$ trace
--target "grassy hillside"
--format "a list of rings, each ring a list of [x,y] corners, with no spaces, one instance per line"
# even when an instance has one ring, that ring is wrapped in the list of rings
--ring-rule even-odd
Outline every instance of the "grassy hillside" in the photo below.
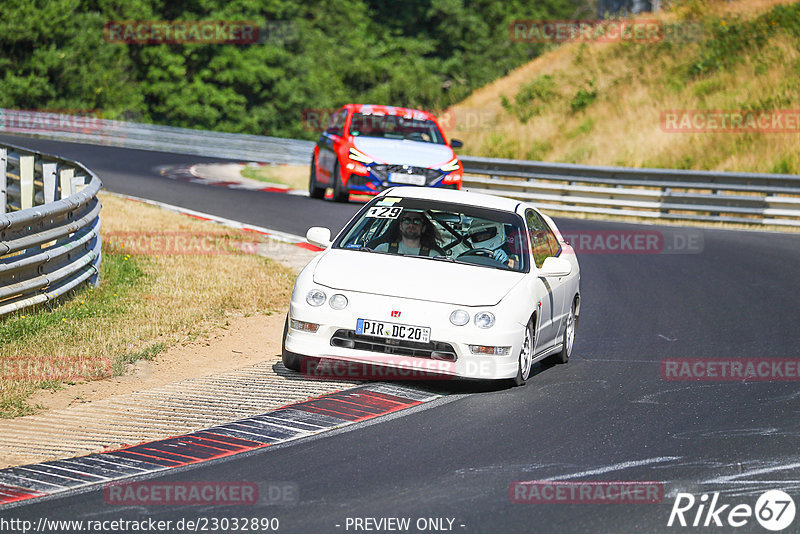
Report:
[[[555,48],[507,76],[484,87],[450,110],[449,135],[465,141],[464,154],[588,164],[763,172],[800,173],[800,128],[791,133],[666,132],[660,121],[665,110],[800,110],[800,2],[741,0],[731,2],[683,2],[657,17],[673,29],[685,28],[693,20],[703,24],[697,38],[646,43],[568,43]]]

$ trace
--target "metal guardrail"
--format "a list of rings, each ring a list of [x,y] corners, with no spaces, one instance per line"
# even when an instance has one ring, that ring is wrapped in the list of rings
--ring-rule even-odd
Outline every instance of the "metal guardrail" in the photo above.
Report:
[[[674,220],[800,226],[800,176],[792,175],[592,166],[463,156],[464,187],[472,191],[498,194],[532,202],[542,209],[564,212],[627,216]]]
[[[101,186],[100,179],[88,169],[76,162],[6,144],[0,144],[0,316],[31,306],[54,300],[86,281],[95,286],[99,280],[99,267],[101,260],[100,217],[101,204],[97,196]]]
[[[800,176],[787,175],[606,167],[463,156],[465,186],[471,190],[508,196],[536,203],[543,209],[571,213],[586,213],[658,219],[800,226]],[[214,132],[49,113],[0,109],[0,131],[17,132],[76,142],[272,163],[308,164],[314,146],[313,142],[271,137]]]
[[[246,161],[293,164],[309,164],[314,142],[273,137],[217,132],[104,119],[46,112],[12,110],[0,108],[0,132],[21,133],[58,140],[145,150],[188,154]]]

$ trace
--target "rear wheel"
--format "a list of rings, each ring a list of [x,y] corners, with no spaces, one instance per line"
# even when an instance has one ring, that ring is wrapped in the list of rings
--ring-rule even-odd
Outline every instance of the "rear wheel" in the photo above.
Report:
[[[534,347],[535,331],[534,321],[532,317],[525,329],[523,340],[518,359],[518,371],[517,375],[514,379],[514,385],[519,386],[524,385],[530,377],[532,365]]]
[[[566,319],[567,321],[562,341],[562,351],[552,356],[552,362],[563,364],[568,362],[573,348],[577,323],[577,300],[574,299],[569,313]]]
[[[316,175],[316,169],[315,158],[312,156],[310,168],[309,187],[309,197],[316,199],[320,199],[324,198],[325,192],[326,187],[321,187],[317,184]]]
[[[332,198],[334,202],[349,202],[349,193],[346,188],[342,181],[342,179],[339,164],[337,163],[334,170],[333,181],[333,196]]]
[[[301,368],[301,359],[299,355],[286,350],[285,343],[288,331],[288,314],[287,314],[282,337],[282,362],[286,368],[295,371],[300,372]]]

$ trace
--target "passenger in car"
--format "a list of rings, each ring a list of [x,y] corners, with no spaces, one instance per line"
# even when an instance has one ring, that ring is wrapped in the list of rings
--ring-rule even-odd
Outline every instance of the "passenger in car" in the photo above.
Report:
[[[382,238],[383,242],[375,247],[375,251],[406,255],[416,255],[427,256],[444,254],[438,244],[440,240],[432,223],[421,211],[403,211],[400,218],[392,222]]]

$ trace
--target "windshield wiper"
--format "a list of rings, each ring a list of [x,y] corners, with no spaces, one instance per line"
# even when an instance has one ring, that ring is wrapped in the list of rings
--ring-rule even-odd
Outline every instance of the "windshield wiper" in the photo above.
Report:
[[[362,251],[372,252],[376,252],[374,249],[370,248],[365,245],[361,245],[357,250]]]

